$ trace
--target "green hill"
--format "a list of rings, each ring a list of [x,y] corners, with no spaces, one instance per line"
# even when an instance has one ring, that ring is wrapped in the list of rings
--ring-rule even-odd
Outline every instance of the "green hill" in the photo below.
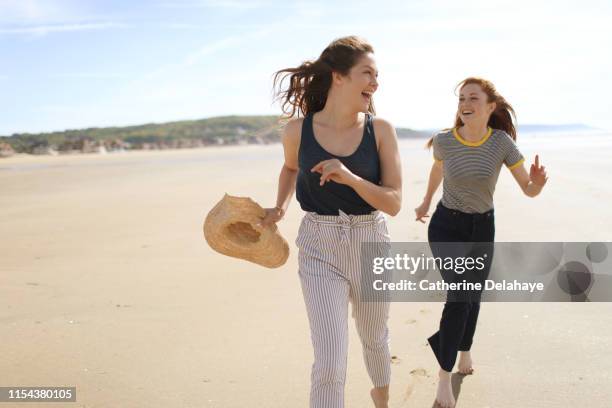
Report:
[[[225,116],[196,120],[189,120],[156,124],[152,123],[135,126],[79,129],[37,134],[21,133],[0,137],[0,145],[9,145],[16,153],[31,153],[38,154],[54,152],[90,152],[138,149],[154,149],[199,147],[211,145],[262,144],[280,142],[280,126],[278,116]],[[398,137],[421,137],[424,133],[405,129],[398,129]]]

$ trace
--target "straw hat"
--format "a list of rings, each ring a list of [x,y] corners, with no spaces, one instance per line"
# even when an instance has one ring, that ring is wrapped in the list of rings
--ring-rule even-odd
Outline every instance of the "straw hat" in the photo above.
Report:
[[[256,225],[265,215],[265,210],[250,198],[246,197],[236,197],[225,194],[222,200],[208,213],[203,226],[205,239],[214,250],[225,255],[242,259],[270,268],[275,268],[285,264],[289,254],[289,247],[287,242],[280,234],[275,224],[265,227]]]

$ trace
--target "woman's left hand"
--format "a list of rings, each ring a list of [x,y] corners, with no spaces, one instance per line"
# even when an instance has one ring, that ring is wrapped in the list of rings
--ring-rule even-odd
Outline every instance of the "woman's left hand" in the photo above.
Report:
[[[539,159],[539,155],[536,154],[535,159],[535,163],[531,165],[529,176],[531,182],[541,187],[545,185],[548,179],[545,169],[545,166],[540,166]]]
[[[325,160],[320,162],[311,169],[311,172],[316,172],[321,174],[320,181],[320,185],[323,186],[327,182],[331,180],[337,183],[347,185],[356,179],[356,176],[347,168],[344,165],[339,159],[331,159],[329,160]]]

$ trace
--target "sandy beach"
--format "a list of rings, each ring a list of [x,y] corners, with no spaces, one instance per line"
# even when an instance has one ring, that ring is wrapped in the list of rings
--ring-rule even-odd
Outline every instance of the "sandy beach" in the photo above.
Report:
[[[274,206],[278,173],[283,162],[280,144],[97,155],[14,157],[0,160],[0,215],[2,256],[0,260],[0,386],[77,386],[77,403],[56,403],[53,407],[182,407],[307,407],[312,353],[308,324],[297,272],[297,254],[294,242],[302,213],[295,199],[279,228],[292,248],[288,263],[275,271],[217,254],[207,246],[202,234],[204,216],[225,193],[251,197],[264,206]],[[612,303],[485,303],[482,310],[474,348],[476,375],[454,378],[459,407],[609,407],[612,402]],[[612,135],[519,136],[519,146],[530,163],[538,152],[551,178],[541,197],[531,199],[523,195],[508,171],[503,168],[495,196],[497,241],[610,241],[612,185],[604,178],[612,173]],[[425,339],[437,329],[442,303],[393,303],[390,322],[392,366],[391,407],[432,407],[438,367]],[[432,154],[423,148],[425,140],[401,140],[404,205],[399,215],[388,219],[392,241],[426,241],[426,225],[415,222],[413,209],[424,195]],[[346,407],[369,407],[369,384],[355,327],[351,322],[346,394]],[[38,407],[42,404],[21,403],[19,407]]]

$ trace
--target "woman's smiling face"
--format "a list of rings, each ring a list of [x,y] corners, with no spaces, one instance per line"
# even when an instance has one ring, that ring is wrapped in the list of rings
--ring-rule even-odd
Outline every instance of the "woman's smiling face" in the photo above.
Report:
[[[462,87],[460,91],[457,113],[461,120],[465,124],[487,123],[491,114],[495,109],[496,105],[494,102],[488,102],[488,96],[482,89],[480,85],[471,83]]]
[[[373,53],[365,53],[350,70],[346,76],[339,76],[341,87],[341,92],[346,101],[356,108],[355,110],[361,112],[368,112],[372,99],[373,95],[376,91],[378,87],[378,72]]]

